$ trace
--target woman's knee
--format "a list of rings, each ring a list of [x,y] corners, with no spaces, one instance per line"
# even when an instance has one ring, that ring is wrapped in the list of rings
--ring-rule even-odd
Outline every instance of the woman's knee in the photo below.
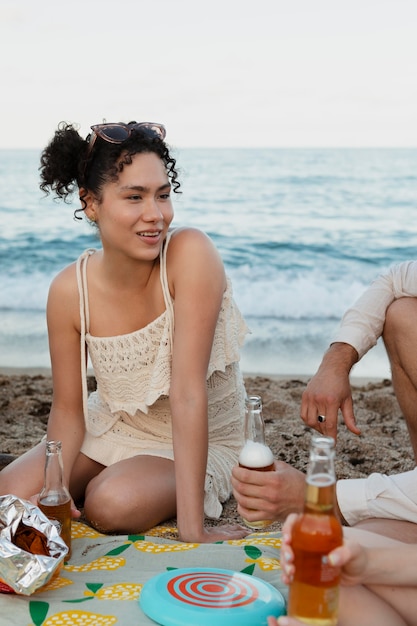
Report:
[[[100,475],[90,480],[85,491],[84,510],[85,516],[92,525],[98,530],[102,532],[110,532],[115,531],[119,519],[123,512],[126,498],[123,497],[122,490],[117,488],[110,479],[103,481]]]
[[[393,301],[386,311],[384,330],[384,336],[387,331],[401,332],[403,330],[408,331],[414,328],[417,314],[417,298],[408,297],[404,297]]]
[[[84,512],[87,518],[94,527],[103,532],[124,532],[135,533],[145,531],[159,523],[174,516],[176,509],[176,501],[175,478],[172,461],[155,457],[147,457],[120,462],[105,469],[88,483],[85,494]]]
[[[417,298],[408,298],[404,297],[394,301],[387,309],[386,314],[383,332],[383,337],[386,348],[391,358],[396,355],[400,354],[404,347],[407,351],[411,342],[417,339],[417,326],[415,323],[417,316]]]

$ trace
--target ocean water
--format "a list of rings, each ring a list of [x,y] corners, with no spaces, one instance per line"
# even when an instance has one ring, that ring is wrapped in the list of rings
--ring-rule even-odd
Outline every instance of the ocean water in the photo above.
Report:
[[[242,368],[247,373],[306,375],[314,373],[345,311],[376,276],[393,264],[416,256],[417,231],[417,149],[175,149],[183,195],[174,195],[175,225],[194,225],[212,237],[224,260],[227,272],[232,279],[235,298],[251,330],[242,353]],[[49,284],[56,273],[88,247],[100,246],[95,233],[88,223],[73,221],[75,206],[44,197],[38,187],[38,151],[9,151],[0,151],[0,367],[49,367],[45,309]],[[355,368],[354,375],[374,377],[389,376],[389,369],[383,348],[379,343]]]

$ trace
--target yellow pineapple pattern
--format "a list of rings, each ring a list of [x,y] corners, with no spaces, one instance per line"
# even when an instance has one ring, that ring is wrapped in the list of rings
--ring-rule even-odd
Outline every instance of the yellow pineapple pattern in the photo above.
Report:
[[[200,544],[196,543],[186,543],[164,544],[159,544],[143,540],[133,542],[134,547],[139,551],[147,553],[160,554],[158,553],[180,552],[194,549],[198,548]]]
[[[113,557],[103,556],[105,557],[100,557],[88,563],[83,564],[79,565],[72,565],[69,563],[65,566],[65,570],[72,572],[82,572],[103,571],[107,571],[116,570],[122,567],[126,564],[125,558],[118,556]]]
[[[254,545],[258,545],[270,547],[277,549],[281,549],[282,542],[281,538],[274,537],[270,536],[260,535],[261,536],[241,539],[239,540],[229,540],[224,543],[231,545],[237,546]]]
[[[70,585],[74,584],[72,580],[62,577],[57,577],[59,578],[54,578],[45,585],[36,591],[35,593],[38,593],[47,591],[51,591],[63,588]]]
[[[84,592],[85,597],[94,597],[103,600],[118,600],[129,601],[138,599],[142,590],[143,584],[131,583],[119,583],[111,585],[105,586],[94,592],[90,590]]]
[[[178,536],[178,530],[174,527],[158,526],[151,529],[146,532],[146,535],[151,536],[161,537],[167,535],[174,535]]]
[[[83,523],[78,521],[72,520],[71,527],[71,535],[72,539],[85,538],[95,538],[104,537],[107,535],[100,533],[91,527]]]
[[[53,615],[46,620],[43,624],[43,626],[111,626],[118,621],[115,616],[107,615],[100,615],[92,612],[88,612],[80,610],[68,610]]]
[[[257,564],[262,571],[272,571],[281,569],[280,560],[272,558],[260,557],[261,558],[254,559],[248,558],[244,560],[251,565],[252,563]]]

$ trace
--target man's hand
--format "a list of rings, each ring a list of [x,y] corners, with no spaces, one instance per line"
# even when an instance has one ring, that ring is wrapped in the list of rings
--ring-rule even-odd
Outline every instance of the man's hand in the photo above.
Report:
[[[338,410],[341,410],[344,421],[349,430],[355,434],[359,435],[361,431],[357,426],[354,414],[351,390],[349,379],[349,374],[353,365],[358,359],[358,355],[355,349],[347,343],[333,343],[324,356],[318,371],[308,384],[302,396],[301,411],[301,417],[306,424],[325,435],[333,437],[336,441],[337,431]]]
[[[283,521],[289,513],[301,511],[304,503],[305,487],[305,475],[285,462],[275,461],[275,470],[265,472],[243,468],[235,466],[232,471],[232,483],[234,496],[237,501],[239,514],[248,521],[268,520]]]

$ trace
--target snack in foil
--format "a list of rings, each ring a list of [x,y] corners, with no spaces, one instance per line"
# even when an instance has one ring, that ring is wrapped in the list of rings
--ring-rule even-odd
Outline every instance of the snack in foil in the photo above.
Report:
[[[42,512],[37,506],[28,501],[10,494],[0,497],[0,591],[29,595],[49,582],[54,575],[59,573],[68,550],[67,546],[60,536],[56,527]]]

